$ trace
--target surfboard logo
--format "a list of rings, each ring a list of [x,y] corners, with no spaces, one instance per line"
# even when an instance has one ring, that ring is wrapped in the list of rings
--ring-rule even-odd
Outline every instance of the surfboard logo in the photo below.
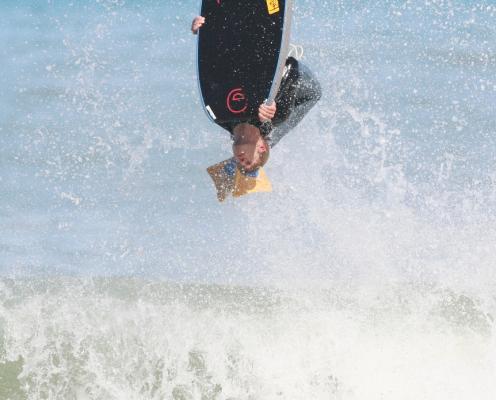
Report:
[[[236,114],[240,114],[246,111],[248,107],[248,102],[242,88],[235,88],[230,91],[227,96],[226,103],[228,109],[231,113]]]
[[[280,11],[279,5],[279,1],[277,0],[266,0],[267,8],[268,8],[268,12],[270,15],[276,13]]]

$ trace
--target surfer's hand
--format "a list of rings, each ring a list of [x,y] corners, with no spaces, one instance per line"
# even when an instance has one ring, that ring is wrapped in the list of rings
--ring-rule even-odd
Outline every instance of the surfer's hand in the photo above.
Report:
[[[258,116],[261,123],[272,120],[276,112],[276,103],[273,101],[271,105],[264,104],[260,105],[258,112]]]
[[[199,29],[202,27],[205,22],[205,18],[201,16],[196,16],[198,17],[195,17],[192,23],[191,30],[193,34],[197,34]]]

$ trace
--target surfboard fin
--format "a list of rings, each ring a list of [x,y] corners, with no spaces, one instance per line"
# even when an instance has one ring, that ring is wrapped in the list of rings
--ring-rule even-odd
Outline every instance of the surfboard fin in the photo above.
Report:
[[[247,194],[259,192],[272,192],[272,186],[262,167],[256,171],[245,173],[241,172],[237,166],[237,162],[233,157],[207,168],[207,171],[212,179],[216,188],[218,201],[223,202],[230,194],[234,197],[239,197]]]

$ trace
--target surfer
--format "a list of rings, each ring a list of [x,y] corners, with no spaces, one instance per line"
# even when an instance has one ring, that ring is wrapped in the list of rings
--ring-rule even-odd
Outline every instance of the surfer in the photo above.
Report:
[[[264,165],[268,160],[271,148],[275,146],[286,134],[298,124],[321,97],[321,86],[311,71],[304,65],[292,57],[288,57],[278,92],[272,104],[261,104],[258,110],[258,119],[243,123],[235,122],[217,123],[223,128],[230,132],[233,143],[233,154],[242,169],[248,172],[256,170]],[[205,17],[197,16],[192,22],[191,31],[196,35],[205,22]]]

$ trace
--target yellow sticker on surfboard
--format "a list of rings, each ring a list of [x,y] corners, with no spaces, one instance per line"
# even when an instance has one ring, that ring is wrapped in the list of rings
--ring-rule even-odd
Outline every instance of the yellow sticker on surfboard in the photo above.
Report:
[[[279,6],[279,1],[277,0],[266,0],[267,7],[268,9],[268,13],[271,15],[280,11]]]

